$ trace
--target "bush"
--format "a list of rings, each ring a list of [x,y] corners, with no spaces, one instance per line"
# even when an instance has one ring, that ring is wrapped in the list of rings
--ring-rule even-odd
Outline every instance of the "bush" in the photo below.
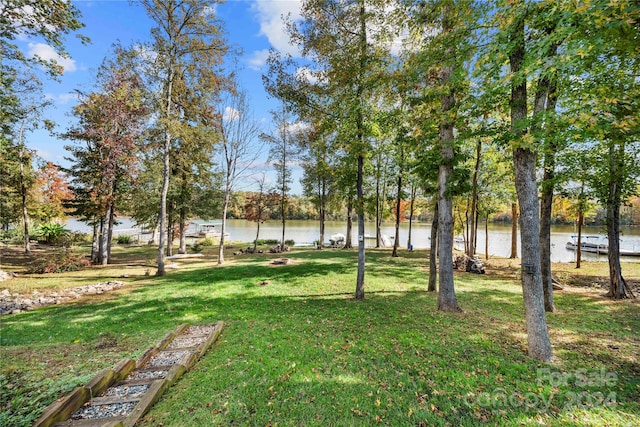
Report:
[[[215,242],[214,242],[213,238],[205,238],[197,241],[196,244],[198,244],[201,246],[214,246]]]
[[[27,273],[41,274],[67,272],[68,271],[77,271],[85,267],[90,265],[90,261],[85,257],[81,255],[72,253],[72,252],[68,250],[63,252],[50,255],[42,260],[38,261],[27,270]]]
[[[127,245],[132,243],[132,237],[128,235],[118,235],[116,239],[117,244],[127,244]]]
[[[280,243],[279,240],[275,239],[257,239],[259,240],[255,241],[257,246],[268,245],[275,245]]]
[[[285,245],[291,247],[293,247],[295,245],[295,241],[291,239],[287,239],[289,240],[285,240]]]
[[[36,232],[36,236],[39,241],[43,241],[47,244],[56,245],[68,246],[70,243],[69,235],[70,237],[70,232],[61,225],[56,223],[46,223],[41,225]]]
[[[93,239],[92,233],[72,232],[70,235],[71,241],[75,244],[88,244],[92,243]]]

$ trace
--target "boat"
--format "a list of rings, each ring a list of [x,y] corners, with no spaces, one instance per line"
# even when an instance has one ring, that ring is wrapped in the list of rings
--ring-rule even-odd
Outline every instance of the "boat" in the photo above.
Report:
[[[608,255],[608,244],[607,237],[595,235],[586,235],[581,237],[580,248],[582,252],[592,253],[602,255]],[[640,250],[620,248],[619,252],[621,256],[640,256]],[[577,240],[578,236],[576,235],[571,235],[572,240],[566,243],[566,249],[576,251],[578,246]]]
[[[336,233],[332,235],[331,235],[329,239],[330,245],[332,247],[342,247],[344,246],[346,241],[346,237],[344,234],[340,233]]]
[[[220,238],[221,234],[221,223],[218,222],[214,223],[195,223],[195,230],[188,234],[187,237],[200,238]],[[227,238],[229,237],[229,233],[225,232],[224,236]]]

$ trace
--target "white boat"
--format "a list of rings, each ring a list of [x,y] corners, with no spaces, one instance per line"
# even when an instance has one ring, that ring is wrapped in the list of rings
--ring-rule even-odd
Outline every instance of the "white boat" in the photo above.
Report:
[[[346,241],[346,237],[344,234],[340,233],[335,233],[330,236],[329,240],[330,246],[335,247],[342,247],[344,246]]]
[[[198,223],[194,224],[196,230],[188,234],[188,237],[201,238],[220,238],[221,234],[221,223],[218,222],[214,223]],[[229,238],[229,233],[225,232],[225,238]]]
[[[585,235],[581,237],[580,248],[582,252],[593,253],[603,255],[608,254],[608,241],[606,236],[590,235]],[[571,235],[572,240],[566,243],[566,249],[571,250],[577,250],[578,245],[577,241],[578,235]],[[620,248],[620,256],[640,256],[640,251]]]

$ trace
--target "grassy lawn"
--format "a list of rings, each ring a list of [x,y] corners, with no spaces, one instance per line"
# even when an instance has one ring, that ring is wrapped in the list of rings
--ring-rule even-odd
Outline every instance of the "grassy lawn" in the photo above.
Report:
[[[469,425],[640,425],[640,307],[637,300],[613,301],[603,298],[598,283],[606,282],[607,264],[586,262],[580,271],[567,264],[555,266],[556,275],[569,286],[555,295],[558,312],[548,317],[556,361],[552,364],[539,363],[527,356],[522,296],[517,275],[519,261],[491,260],[485,276],[456,272],[456,292],[464,314],[448,314],[435,311],[437,295],[425,291],[427,283],[427,253],[418,251],[392,258],[387,250],[367,250],[366,301],[355,302],[356,252],[341,250],[297,250],[289,254],[290,265],[273,266],[268,263],[276,254],[232,256],[230,249],[225,266],[215,266],[211,249],[204,260],[183,260],[163,278],[153,277],[153,248],[117,248],[117,265],[69,273],[19,277],[0,283],[0,290],[60,289],[126,276],[128,286],[107,295],[91,296],[74,302],[1,318],[0,425],[29,425],[52,400],[125,357],[136,357],[180,323],[228,322],[218,342],[146,415],[141,425],[369,426],[376,424],[395,426]],[[622,269],[628,281],[640,281],[640,263],[626,263]],[[11,271],[11,257],[5,257],[0,268]]]

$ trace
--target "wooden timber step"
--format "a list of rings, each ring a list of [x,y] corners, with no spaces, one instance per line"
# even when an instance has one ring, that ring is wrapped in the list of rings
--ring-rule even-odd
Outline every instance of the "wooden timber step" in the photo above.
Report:
[[[166,389],[172,385],[186,372],[190,369],[218,338],[224,325],[223,321],[207,325],[194,325],[184,324],[177,327],[175,331],[169,333],[155,346],[145,351],[137,361],[126,359],[118,363],[111,369],[102,370],[84,386],[75,388],[72,392],[52,403],[35,423],[33,427],[61,427],[65,426],[84,427],[131,427],[143,416],[160,397]]]

